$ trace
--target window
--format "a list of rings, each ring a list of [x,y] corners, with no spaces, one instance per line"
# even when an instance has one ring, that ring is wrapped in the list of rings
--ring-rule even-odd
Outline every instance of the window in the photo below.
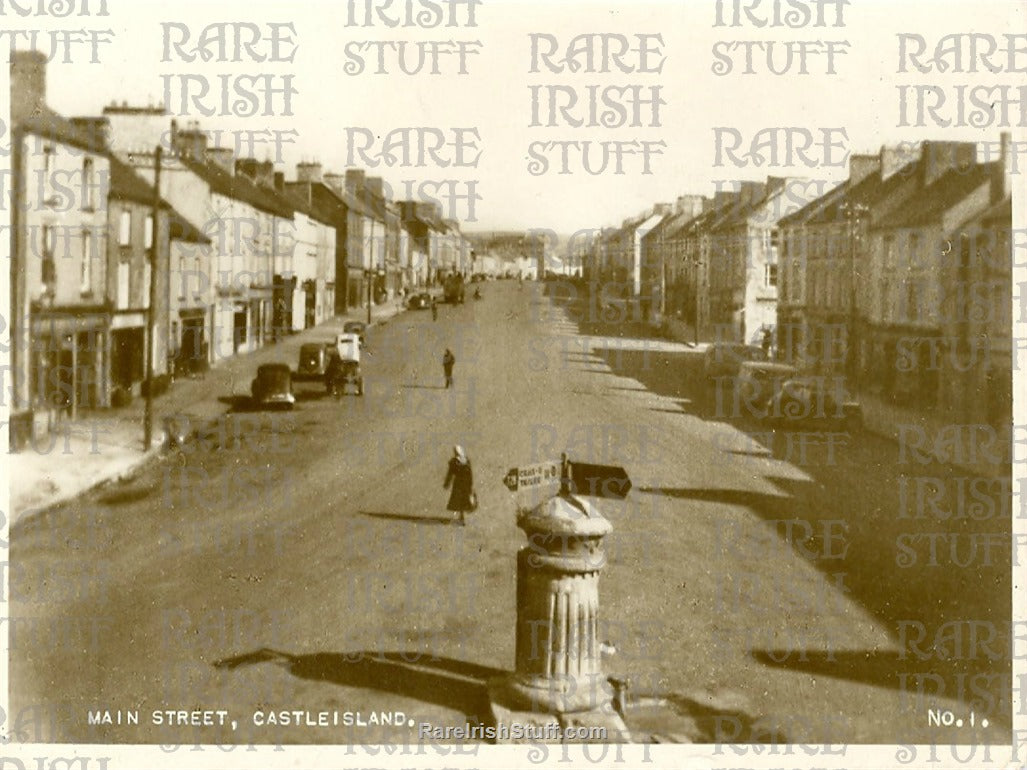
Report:
[[[764,275],[765,286],[769,287],[773,287],[777,285],[778,265],[775,263],[765,264],[765,277]]]
[[[906,292],[905,301],[906,303],[904,317],[909,320],[917,320],[917,298],[916,283],[913,276],[908,276],[906,280]]]
[[[80,293],[84,295],[91,294],[92,290],[91,279],[92,261],[91,235],[89,229],[82,229],[80,236],[81,268],[80,279]]]
[[[118,310],[124,310],[129,308],[129,286],[130,266],[127,261],[122,261],[118,263],[117,280],[117,292],[116,305]]]
[[[92,157],[87,157],[83,159],[82,206],[84,210],[91,211],[95,209],[95,183],[94,162]]]
[[[46,143],[43,148],[43,179],[41,180],[40,191],[44,204],[52,206],[56,204],[56,198],[53,192],[52,181],[54,162],[56,151],[55,145],[51,143]]]
[[[122,211],[120,215],[119,224],[119,237],[118,241],[120,246],[129,246],[131,241],[131,213],[128,211]]]
[[[142,290],[142,306],[145,308],[149,308],[150,304],[150,292],[151,270],[151,264],[148,258],[144,262]]]
[[[144,247],[147,249],[151,249],[153,245],[154,231],[154,223],[152,215],[148,215],[145,220],[144,243]]]
[[[53,291],[56,280],[56,266],[54,256],[56,237],[54,227],[50,225],[43,225],[41,234],[42,240],[42,275],[41,280],[44,291]]]
[[[910,234],[909,239],[908,265],[911,267],[918,266],[921,257],[920,252],[920,237],[916,234]]]

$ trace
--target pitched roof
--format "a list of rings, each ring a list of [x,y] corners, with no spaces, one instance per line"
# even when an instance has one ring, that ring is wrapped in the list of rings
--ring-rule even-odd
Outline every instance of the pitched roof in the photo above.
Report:
[[[827,224],[847,221],[847,214],[843,207],[847,204],[871,206],[876,202],[889,196],[920,169],[920,161],[916,160],[906,164],[882,181],[878,173],[872,173],[851,188],[847,188],[843,196],[832,201],[811,216],[807,221],[812,224]]]
[[[180,158],[183,165],[205,180],[210,186],[213,192],[247,203],[260,211],[284,218],[292,218],[295,208],[288,199],[272,190],[259,186],[244,174],[232,174],[217,164],[197,161],[183,154]]]
[[[108,190],[108,197],[117,200],[126,200],[152,206],[155,195],[155,188],[129,165],[123,162],[112,154],[109,158],[110,164],[110,184]],[[171,239],[205,244],[210,243],[210,239],[204,235],[200,229],[191,223],[165,199],[161,197],[160,206],[168,211]]]
[[[926,188],[920,191],[905,204],[875,225],[881,228],[896,228],[917,227],[937,221],[945,212],[969,195],[980,186],[989,181],[995,167],[998,163],[975,164],[966,169],[950,169]]]
[[[102,138],[76,126],[70,121],[47,107],[43,107],[40,112],[18,122],[14,128],[18,131],[29,133],[60,143],[76,147],[80,149],[103,155],[108,155],[109,151]]]
[[[712,218],[717,211],[711,208],[701,212],[693,217],[686,213],[679,214],[669,226],[666,235],[667,238],[675,238],[687,231],[693,230]]]
[[[851,188],[850,180],[845,180],[821,196],[812,200],[801,208],[779,219],[779,226],[785,226],[805,223],[810,221],[819,214],[826,207],[833,204],[840,197],[844,197]]]
[[[673,213],[669,213],[662,216],[659,222],[643,235],[643,240],[650,239],[664,238],[666,235],[666,229],[673,219],[678,216]]]

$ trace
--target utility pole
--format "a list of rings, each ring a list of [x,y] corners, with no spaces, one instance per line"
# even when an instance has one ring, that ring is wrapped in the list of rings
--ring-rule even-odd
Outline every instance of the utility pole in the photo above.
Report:
[[[145,347],[147,356],[146,365],[146,390],[144,420],[144,451],[151,449],[153,427],[153,390],[155,329],[154,325],[156,317],[155,308],[157,293],[159,250],[159,213],[161,204],[160,179],[163,148],[158,144],[155,149],[154,164],[154,196],[152,208],[151,246],[150,261],[149,298],[147,313],[147,338]]]
[[[372,302],[372,295],[373,279],[375,274],[373,269],[369,269],[367,272],[367,325],[370,326],[372,322],[372,312],[371,308]]]
[[[853,396],[857,396],[859,391],[859,370],[857,345],[858,339],[857,326],[858,322],[856,254],[857,239],[860,234],[860,224],[863,216],[869,212],[869,206],[853,201],[844,203],[842,207],[848,220],[850,253],[849,258],[850,265],[849,306],[849,328],[846,343],[848,374],[851,379]]]

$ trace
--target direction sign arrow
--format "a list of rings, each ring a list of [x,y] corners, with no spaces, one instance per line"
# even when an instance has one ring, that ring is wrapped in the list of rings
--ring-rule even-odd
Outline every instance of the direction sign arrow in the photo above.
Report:
[[[504,485],[512,491],[528,488],[541,486],[547,484],[560,485],[560,462],[552,461],[517,467],[509,469],[503,480]]]
[[[570,475],[569,491],[578,495],[614,499],[624,499],[631,488],[631,482],[624,468],[618,466],[581,463],[568,460]],[[551,461],[510,468],[502,480],[504,484],[511,492],[551,485],[560,485],[562,478],[561,461]]]
[[[573,493],[578,495],[614,499],[625,499],[632,485],[625,469],[619,466],[592,464],[575,462],[571,460],[571,480]]]

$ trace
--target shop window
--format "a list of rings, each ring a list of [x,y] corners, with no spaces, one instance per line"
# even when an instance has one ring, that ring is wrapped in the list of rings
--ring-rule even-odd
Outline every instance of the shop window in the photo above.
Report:
[[[154,232],[154,221],[152,215],[148,215],[145,220],[144,241],[144,248],[149,249],[153,248]]]

